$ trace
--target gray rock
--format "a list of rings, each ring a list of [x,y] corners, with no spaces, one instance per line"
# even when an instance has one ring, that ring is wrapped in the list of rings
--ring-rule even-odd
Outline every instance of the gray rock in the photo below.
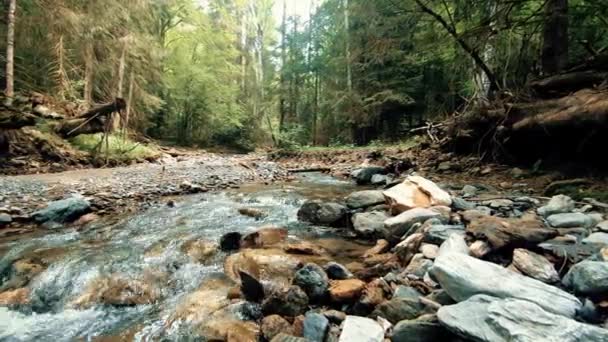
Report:
[[[37,223],[41,224],[47,222],[66,223],[74,221],[83,215],[89,213],[91,210],[90,202],[82,197],[78,196],[74,196],[69,198],[48,203],[46,208],[33,213],[32,217]]]
[[[329,320],[323,315],[319,313],[310,312],[305,315],[305,318],[303,324],[303,335],[308,341],[315,342],[323,342],[329,328]]]
[[[442,243],[439,249],[438,257],[444,254],[457,253],[468,255],[469,253],[469,248],[466,243],[464,236],[464,234],[452,234]]]
[[[367,212],[354,214],[352,218],[353,228],[358,236],[369,237],[379,236],[384,234],[384,223],[390,216],[384,212],[375,211],[371,212]]]
[[[446,240],[453,234],[460,234],[464,235],[465,231],[465,227],[461,225],[433,225],[425,234],[425,241],[431,243],[440,245]]]
[[[293,281],[294,285],[300,286],[312,301],[317,301],[321,300],[326,296],[329,286],[329,280],[327,275],[321,267],[313,263],[308,263],[298,270],[296,273]]]
[[[608,220],[604,221],[603,221],[597,224],[595,228],[603,232],[608,232]]]
[[[9,215],[4,213],[0,213],[0,227],[6,226],[12,222],[12,217]]]
[[[363,317],[348,315],[343,324],[343,328],[338,342],[384,342],[384,329],[375,321],[371,319]]]
[[[409,231],[414,224],[423,222],[432,218],[441,218],[441,214],[433,210],[422,208],[415,208],[406,211],[394,217],[388,219],[384,222],[385,238],[390,241],[400,241],[401,237]]]
[[[450,332],[445,329],[439,322],[435,320],[424,319],[411,320],[404,320],[397,323],[393,330],[391,338],[391,342],[426,342],[449,341],[451,336]]]
[[[457,211],[473,210],[476,206],[474,203],[470,202],[458,197],[453,197],[452,200],[452,208]]]
[[[385,203],[385,198],[383,192],[378,190],[365,190],[351,193],[346,199],[346,203],[349,208],[354,209],[359,209]]]
[[[423,314],[426,307],[417,299],[414,299],[397,297],[387,301],[385,301],[378,305],[372,313],[370,317],[383,317],[393,324],[406,319],[414,319]]]
[[[600,232],[596,232],[598,233],[593,233],[591,234],[586,238],[582,240],[582,243],[587,244],[604,245],[608,245],[608,233]]]
[[[447,253],[439,255],[430,271],[433,277],[450,296],[457,301],[463,301],[477,294],[485,294],[502,298],[515,298],[528,300],[539,305],[548,311],[572,318],[581,306],[581,302],[574,296],[558,288],[508,270],[498,265],[458,253]]]
[[[400,285],[395,290],[393,296],[393,298],[404,298],[412,300],[418,300],[423,295],[414,288],[410,286]]]
[[[376,174],[372,176],[371,180],[371,184],[374,185],[382,185],[387,184],[388,180],[388,176],[380,174]]]
[[[582,213],[564,213],[560,214],[555,214],[548,217],[547,218],[548,223],[553,227],[558,228],[563,228],[586,227],[592,227],[595,223],[593,219],[587,215]]]
[[[555,283],[560,280],[559,275],[555,269],[554,265],[545,258],[544,256],[537,254],[525,249],[515,249],[513,253],[513,265],[523,274],[546,283]]]
[[[367,167],[354,171],[357,173],[354,175],[355,181],[356,179],[357,184],[362,185],[370,184],[371,182],[372,177],[377,174],[386,174],[386,172],[385,168],[381,167]]]
[[[555,214],[566,213],[572,212],[575,208],[575,203],[570,197],[563,195],[556,195],[551,198],[547,205],[541,207],[537,209],[538,214],[544,217],[547,217]]]
[[[587,295],[599,294],[608,292],[608,262],[598,261],[583,261],[572,266],[567,274],[563,278],[562,282],[565,286],[574,290],[575,292]]]
[[[465,185],[462,190],[462,194],[466,197],[472,197],[476,195],[477,195],[478,190],[475,186],[469,185]]]
[[[480,212],[484,215],[488,215],[486,216],[492,215],[493,212],[492,209],[486,206],[478,206],[474,209]]]
[[[340,280],[349,279],[353,277],[353,274],[344,266],[336,262],[328,262],[324,267],[324,269],[329,279]]]
[[[494,209],[502,209],[509,208],[513,206],[514,202],[508,199],[494,199],[496,200],[492,200],[484,202],[483,203],[484,205]]]
[[[347,208],[344,206],[337,203],[316,201],[308,201],[302,206],[298,212],[298,219],[309,223],[323,225],[333,225],[338,224],[343,220],[344,220],[347,214]]]
[[[572,319],[545,311],[542,307],[529,301],[513,298],[501,299],[485,295],[478,295],[460,303],[440,308],[438,312],[438,318],[441,324],[451,331],[467,339],[475,341],[493,342],[522,341],[536,342],[545,341],[576,342],[574,341],[597,342],[608,340],[608,330],[578,322]]]
[[[415,254],[409,264],[404,271],[405,273],[417,276],[418,278],[422,278],[431,267],[432,267],[433,263],[431,260],[427,259],[421,254]]]

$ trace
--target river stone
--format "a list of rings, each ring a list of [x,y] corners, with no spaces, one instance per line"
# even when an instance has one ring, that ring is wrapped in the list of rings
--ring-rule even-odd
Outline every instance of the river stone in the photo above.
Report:
[[[0,227],[2,227],[8,225],[12,222],[12,217],[9,215],[4,213],[0,213]]]
[[[463,195],[467,197],[472,197],[477,195],[478,190],[475,186],[469,185],[465,185],[461,190]]]
[[[263,318],[261,326],[261,330],[264,337],[268,340],[273,340],[274,337],[282,333],[293,334],[292,325],[285,319],[278,315],[271,315]]]
[[[347,208],[340,204],[331,202],[311,201],[307,201],[300,209],[297,214],[299,220],[314,224],[325,225],[332,225],[339,224],[345,217],[347,213]]]
[[[393,213],[400,213],[415,208],[426,208],[434,206],[451,206],[452,202],[450,195],[439,187],[433,182],[420,176],[409,176],[405,181],[385,191],[384,194]]]
[[[562,282],[566,287],[571,288],[576,292],[587,295],[594,295],[608,292],[608,262],[598,261],[583,261],[571,267],[569,271],[563,279]]]
[[[331,300],[338,303],[352,301],[355,299],[359,298],[366,286],[366,283],[358,279],[347,279],[345,280],[332,280],[330,283],[330,287],[329,289]]]
[[[376,174],[372,176],[371,180],[371,184],[374,185],[381,185],[386,184],[388,180],[388,175]]]
[[[281,333],[277,335],[270,341],[273,342],[309,342],[308,340],[302,337],[296,337],[288,334],[282,333]]]
[[[241,243],[241,248],[258,248],[270,246],[284,241],[287,239],[288,233],[287,229],[285,228],[270,226],[266,226],[260,228],[253,232],[247,234],[242,238]]]
[[[323,314],[312,312],[306,314],[303,324],[303,335],[308,341],[313,342],[323,342],[329,328],[329,321]]]
[[[608,220],[604,220],[606,221],[599,222],[596,226],[596,229],[602,232],[608,232]]]
[[[40,224],[48,222],[63,223],[73,222],[81,216],[90,212],[91,208],[90,202],[81,196],[75,196],[69,198],[57,201],[49,202],[46,208],[33,213],[32,217],[36,222]]]
[[[323,299],[327,294],[329,286],[329,280],[327,275],[321,267],[313,263],[308,263],[298,270],[295,275],[293,282],[296,285],[302,288],[307,294],[311,301],[318,301]]]
[[[434,210],[423,208],[415,208],[403,212],[397,216],[387,219],[384,223],[384,228],[385,238],[390,241],[400,241],[401,237],[407,233],[411,229],[414,224],[423,222],[432,218],[440,218],[441,214]]]
[[[375,211],[371,212],[359,213],[353,215],[352,219],[353,227],[356,233],[360,236],[367,237],[371,237],[382,234],[384,230],[384,222],[390,217],[384,212]]]
[[[513,265],[523,274],[546,283],[555,283],[560,280],[559,275],[555,269],[554,265],[543,256],[525,249],[515,249],[513,252]]]
[[[348,315],[343,324],[342,332],[339,339],[339,342],[384,342],[384,329],[375,321],[369,318]]]
[[[431,260],[427,259],[421,254],[414,255],[409,264],[405,269],[403,273],[410,275],[414,275],[420,278],[422,278],[431,267],[432,267],[433,263]]]
[[[383,317],[393,324],[395,324],[402,320],[409,319],[414,319],[423,314],[426,307],[417,299],[405,298],[401,297],[397,297],[380,303],[371,314],[371,317]]]
[[[593,244],[600,245],[605,246],[603,245],[608,245],[608,233],[601,232],[597,232],[591,234],[586,238],[582,240],[582,243],[587,244]]]
[[[254,277],[248,273],[243,271],[239,271],[241,282],[241,292],[247,301],[256,302],[261,302],[264,298],[265,294],[263,285]]]
[[[561,194],[559,195],[553,196],[547,204],[547,205],[541,207],[537,209],[538,214],[544,217],[547,217],[555,214],[566,213],[572,212],[575,208],[575,202],[569,197]]]
[[[573,342],[577,341],[598,342],[608,340],[608,330],[578,322],[572,319],[545,311],[542,307],[529,301],[513,298],[501,299],[485,295],[476,295],[465,301],[454,305],[444,306],[438,310],[438,318],[441,324],[453,332],[470,340],[487,342],[530,341],[548,341]]]
[[[592,227],[595,223],[593,219],[587,215],[582,213],[564,213],[560,214],[555,214],[548,217],[547,218],[548,223],[553,227],[558,228],[563,228],[586,227]]]
[[[464,235],[465,231],[465,227],[461,225],[433,225],[425,234],[425,241],[431,243],[440,245],[445,241],[453,234],[459,234]]]
[[[328,262],[324,267],[324,269],[329,279],[337,280],[341,280],[348,279],[353,277],[353,274],[344,266],[336,262]]]
[[[469,253],[469,248],[466,243],[464,236],[464,234],[451,234],[440,246],[437,258],[438,257],[445,254],[454,253],[458,253],[468,255]]]
[[[495,250],[510,247],[519,247],[532,246],[555,237],[558,233],[555,229],[548,229],[544,227],[543,223],[535,217],[528,217],[517,219],[494,217],[496,216],[485,216],[474,219],[466,228],[467,233],[478,239],[486,241]]]
[[[423,295],[414,288],[410,286],[400,285],[395,290],[394,295],[393,293],[393,298],[404,298],[412,300],[418,300]]]
[[[401,321],[395,325],[391,338],[391,342],[425,342],[450,341],[451,334],[437,321],[435,315],[432,315],[433,319],[432,320],[424,317],[414,320],[405,320]]]
[[[433,260],[438,256],[439,250],[439,246],[438,246],[434,244],[422,244],[419,251],[423,254],[425,258]]]
[[[572,318],[581,306],[581,302],[574,296],[558,288],[508,270],[498,265],[458,253],[447,253],[439,255],[430,271],[433,277],[450,296],[457,301],[463,301],[477,294],[485,294],[503,298],[513,297],[530,301],[539,305],[548,311]]]
[[[370,184],[373,176],[379,174],[386,174],[386,172],[385,168],[372,166],[373,167],[366,167],[355,171],[353,175],[356,180],[357,184],[362,185]]]
[[[278,314],[276,315],[294,317],[304,313],[308,306],[309,300],[305,292],[299,286],[292,286],[289,288],[276,291],[267,296],[262,305],[262,310],[265,315]]]
[[[382,191],[376,190],[365,190],[351,193],[346,199],[346,203],[349,208],[354,209],[358,209],[370,207],[376,205],[385,203],[385,199]]]

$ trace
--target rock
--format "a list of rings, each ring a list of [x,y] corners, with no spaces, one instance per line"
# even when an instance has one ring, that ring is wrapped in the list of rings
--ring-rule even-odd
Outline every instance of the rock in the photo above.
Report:
[[[347,208],[340,204],[331,202],[311,201],[307,201],[300,209],[297,214],[299,220],[314,224],[331,226],[339,224],[344,220],[347,214]]]
[[[348,279],[346,280],[333,280],[330,282],[330,286],[329,290],[332,301],[340,303],[343,302],[352,301],[359,298],[366,286],[366,283],[358,279]]]
[[[257,219],[261,219],[267,216],[267,214],[261,210],[256,208],[240,208],[238,211],[241,215],[251,217]]]
[[[241,244],[242,234],[238,232],[231,232],[226,234],[225,234],[221,237],[220,242],[220,248],[221,250],[226,252],[230,251],[234,251],[240,249]]]
[[[310,342],[306,339],[301,337],[296,337],[288,334],[282,333],[281,333],[277,335],[270,341],[273,342]]]
[[[363,317],[348,315],[343,324],[342,332],[339,339],[339,342],[384,342],[384,330],[377,322],[371,319]]]
[[[263,285],[254,277],[246,272],[242,271],[239,271],[241,282],[241,291],[245,299],[248,301],[257,303],[263,301],[265,294]]]
[[[493,199],[495,200],[486,201],[482,203],[484,205],[497,210],[507,209],[512,207],[514,203],[511,200],[507,199]]]
[[[432,267],[433,263],[431,260],[427,259],[421,254],[417,254],[413,256],[413,257],[408,266],[405,268],[404,273],[410,275],[414,275],[419,278],[422,278],[431,267]]]
[[[409,286],[399,285],[395,290],[393,296],[393,298],[404,298],[412,300],[418,300],[418,299],[423,296],[414,288]]]
[[[600,232],[596,232],[598,233],[593,233],[591,234],[586,238],[582,240],[583,245],[584,244],[592,244],[604,246],[608,245],[608,233]]]
[[[581,213],[563,213],[561,214],[555,214],[548,217],[547,218],[548,223],[553,227],[558,228],[563,228],[586,227],[592,227],[595,223],[593,219],[589,216],[585,214]]]
[[[303,334],[304,338],[311,342],[324,342],[327,332],[329,328],[329,321],[323,314],[312,312],[308,312],[305,316],[303,327]]]
[[[556,195],[551,198],[547,205],[541,207],[537,209],[538,214],[544,217],[547,217],[555,214],[566,213],[572,212],[575,208],[575,202],[570,197],[563,195]]]
[[[376,174],[372,176],[371,180],[371,184],[374,185],[382,185],[387,184],[389,178],[388,177],[388,176],[380,174]]]
[[[82,216],[73,223],[76,226],[84,226],[92,222],[99,220],[100,217],[96,214],[92,213],[90,213]]]
[[[354,176],[358,185],[363,185],[370,184],[374,175],[381,174],[386,174],[386,172],[385,168],[381,167],[364,167],[366,168],[359,169]]]
[[[391,338],[391,342],[425,342],[448,341],[452,340],[449,332],[439,323],[433,314],[432,319],[422,317],[415,320],[405,320],[401,321],[395,325]]]
[[[437,166],[437,170],[441,172],[445,172],[450,171],[453,167],[452,163],[448,161],[444,161],[446,162],[442,162]]]
[[[452,200],[452,208],[457,211],[475,210],[476,206],[476,205],[463,199],[458,197],[454,197]]]
[[[292,326],[294,331],[294,335],[297,336],[303,336],[304,324],[305,316],[303,315],[299,315],[295,317],[294,316]]]
[[[554,237],[559,233],[552,229],[545,229],[543,223],[535,219],[521,218],[523,219],[506,219],[493,216],[485,216],[473,220],[467,227],[465,231],[478,239],[485,240],[495,250],[505,247],[526,247],[535,246],[539,243],[550,239]]]
[[[348,279],[353,277],[353,274],[344,266],[338,263],[334,262],[328,262],[324,267],[324,269],[329,279],[340,280]]]
[[[439,289],[440,290],[435,290],[425,297],[428,298],[428,299],[441,305],[450,305],[455,303],[455,301],[449,296],[445,290]]]
[[[422,244],[419,250],[422,253],[425,258],[433,260],[438,256],[439,250],[439,246],[432,244]]]
[[[596,229],[597,229],[603,232],[608,232],[608,220],[600,222],[596,225]]]
[[[424,313],[425,307],[419,300],[415,299],[397,297],[379,304],[372,313],[370,317],[383,317],[393,324],[395,324],[402,320],[410,319],[414,319]]]
[[[224,273],[235,282],[239,282],[239,271],[245,271],[261,281],[268,281],[276,284],[289,285],[297,268],[301,263],[300,259],[286,253],[282,249],[272,248],[267,248],[263,249],[245,249],[237,253],[229,255],[224,261]]]
[[[465,227],[460,225],[433,225],[425,234],[425,241],[431,243],[440,245],[446,240],[453,234],[459,234],[464,235],[465,231]]]
[[[345,320],[346,316],[344,312],[336,310],[328,310],[323,312],[323,316],[324,314],[330,322],[336,324],[340,324]]]
[[[0,213],[0,227],[3,227],[9,225],[12,221],[12,217],[9,215],[5,213]]]
[[[181,246],[181,251],[190,257],[192,261],[196,262],[203,263],[207,261],[216,254],[218,249],[217,245],[211,242],[202,240],[191,240],[186,242]]]
[[[388,241],[384,239],[381,239],[376,241],[376,245],[365,252],[362,257],[367,258],[376,255],[381,254],[386,252],[390,249],[390,245]]]
[[[255,231],[244,236],[241,241],[241,248],[258,248],[267,247],[287,240],[288,232],[286,228],[274,227],[270,226],[260,228]]]
[[[384,222],[390,217],[384,212],[372,211],[374,212],[370,212],[358,213],[354,214],[352,218],[353,228],[358,235],[364,237],[370,237],[379,236],[384,233]]]
[[[554,265],[541,255],[537,254],[525,249],[515,249],[513,252],[513,264],[521,273],[546,283],[557,283],[560,279],[558,274],[554,267]]]
[[[505,341],[558,341],[562,342],[589,341],[608,341],[608,330],[584,324],[563,316],[545,311],[542,307],[532,302],[514,298],[501,299],[485,295],[478,295],[460,303],[440,308],[438,312],[438,318],[441,324],[453,332],[469,340],[490,342]]]
[[[414,224],[418,223],[422,223],[428,219],[441,217],[441,214],[432,210],[424,208],[415,208],[403,212],[397,216],[387,219],[384,223],[384,230],[385,238],[389,241],[400,241],[402,237],[411,229]]]
[[[7,306],[24,305],[29,304],[30,300],[30,293],[29,289],[25,288],[20,288],[15,290],[3,292],[0,293],[0,306]]]
[[[450,296],[457,301],[463,301],[477,294],[485,294],[503,298],[509,297],[528,300],[539,305],[548,311],[572,318],[581,306],[581,302],[575,297],[555,287],[536,280],[510,271],[498,265],[487,262],[459,253],[440,254],[430,271],[433,277]]]
[[[424,237],[424,235],[420,233],[416,233],[409,236],[403,241],[394,247],[394,252],[397,256],[403,265],[408,265],[410,261],[419,249],[422,241]]]
[[[308,242],[301,242],[289,244],[284,247],[284,251],[289,254],[306,255],[312,255],[319,256],[325,254],[325,250],[321,247]]]
[[[608,292],[608,263],[601,261],[583,261],[571,267],[567,274],[563,278],[562,283],[567,287],[572,289],[577,293],[588,295],[596,295]]]
[[[89,201],[79,196],[75,196],[69,198],[57,201],[49,202],[46,208],[33,213],[32,217],[37,223],[42,224],[47,222],[64,223],[73,222],[83,215],[89,213],[91,209],[91,205]]]
[[[301,268],[296,272],[293,284],[302,288],[307,294],[311,301],[317,301],[321,300],[326,296],[329,286],[329,280],[327,275],[321,267],[312,263],[308,263]]]
[[[465,185],[462,189],[461,191],[464,196],[467,197],[473,197],[477,195],[478,190],[475,186],[469,185]]]
[[[466,243],[464,236],[464,234],[452,234],[443,242],[439,248],[438,257],[445,254],[458,253],[468,255],[469,253],[469,248]]]
[[[267,296],[262,305],[262,309],[265,315],[277,314],[277,315],[293,317],[297,316],[305,312],[308,306],[309,300],[305,292],[297,286],[291,286],[290,288],[281,290],[274,292]]]
[[[469,246],[469,254],[477,258],[481,259],[492,251],[492,247],[485,241],[481,240],[478,240],[474,242]]]
[[[266,339],[270,341],[278,335],[282,333],[287,334],[293,334],[293,330],[291,324],[279,315],[272,315],[264,317],[262,321],[261,326],[261,330],[262,334]]]
[[[376,205],[385,203],[385,198],[382,191],[374,190],[365,190],[351,193],[346,199],[346,203],[349,208],[354,209],[358,209],[365,208]]]
[[[80,308],[86,308],[95,304],[105,304],[119,307],[124,306],[131,306],[149,304],[155,303],[161,296],[160,288],[155,284],[146,281],[134,279],[128,279],[118,275],[109,275],[111,276],[102,277],[95,279],[89,283],[83,294],[73,302],[74,306]]]
[[[433,206],[451,206],[452,202],[451,197],[448,193],[441,189],[434,182],[418,176],[410,176],[403,182],[383,192],[390,206],[393,213],[400,213],[415,208],[427,208]]]

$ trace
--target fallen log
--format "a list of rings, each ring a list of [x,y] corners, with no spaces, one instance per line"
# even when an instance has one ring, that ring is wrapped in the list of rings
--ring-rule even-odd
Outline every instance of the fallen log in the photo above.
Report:
[[[17,129],[28,126],[34,126],[36,122],[36,117],[30,114],[9,110],[0,111],[0,129]]]
[[[608,80],[608,73],[604,72],[599,72],[592,70],[585,70],[587,71],[569,72],[571,73],[560,74],[537,80],[530,82],[531,87],[540,97],[552,97],[563,96],[580,90],[586,88],[591,88],[599,85]]]
[[[107,116],[113,113],[117,113],[122,111],[122,110],[126,109],[126,101],[121,98],[117,98],[112,102],[97,106],[82,114],[76,118],[89,118],[103,116]]]
[[[91,134],[105,132],[107,127],[112,128],[112,125],[107,125],[107,121],[110,120],[113,113],[118,113],[126,108],[126,103],[124,99],[116,98],[113,102],[98,106],[97,106],[82,114],[74,118],[64,120],[57,126],[55,131],[64,137],[71,137],[83,134]]]
[[[290,173],[303,173],[322,172],[330,172],[331,170],[330,168],[324,167],[317,167],[315,168],[309,168],[291,169],[287,171]]]

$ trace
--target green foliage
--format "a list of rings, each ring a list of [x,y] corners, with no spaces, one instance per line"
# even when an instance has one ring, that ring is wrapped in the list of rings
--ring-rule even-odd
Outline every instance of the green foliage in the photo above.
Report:
[[[137,160],[141,160],[158,157],[159,151],[148,145],[144,145],[135,142],[118,134],[114,135],[109,135],[107,145],[105,139],[102,143],[103,134],[88,134],[80,135],[74,138],[70,139],[70,144],[76,148],[103,157],[107,155],[110,160],[124,161]]]

